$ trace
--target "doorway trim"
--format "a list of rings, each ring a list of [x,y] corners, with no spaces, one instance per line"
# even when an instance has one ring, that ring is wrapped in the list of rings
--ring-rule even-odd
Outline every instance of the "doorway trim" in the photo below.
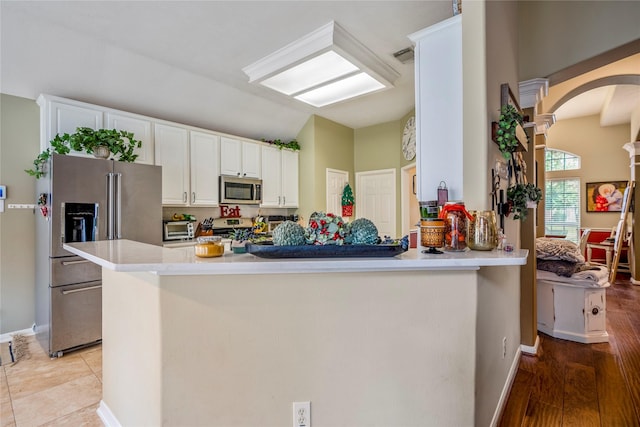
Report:
[[[410,218],[410,208],[409,193],[415,191],[417,194],[417,178],[413,179],[410,173],[410,171],[417,167],[415,162],[401,168],[401,209],[400,213],[401,219],[401,226],[402,234],[409,234],[404,232],[411,229]],[[412,182],[413,188],[409,187]]]

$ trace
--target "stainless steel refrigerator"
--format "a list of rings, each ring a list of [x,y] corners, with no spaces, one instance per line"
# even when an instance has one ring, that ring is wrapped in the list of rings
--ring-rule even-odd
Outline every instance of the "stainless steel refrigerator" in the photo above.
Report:
[[[47,174],[36,182],[40,207],[36,214],[36,337],[51,357],[59,357],[65,352],[100,342],[102,335],[102,317],[101,267],[63,249],[63,243],[117,239],[128,239],[156,245],[162,245],[162,184],[161,167],[116,161],[54,154],[49,162]]]

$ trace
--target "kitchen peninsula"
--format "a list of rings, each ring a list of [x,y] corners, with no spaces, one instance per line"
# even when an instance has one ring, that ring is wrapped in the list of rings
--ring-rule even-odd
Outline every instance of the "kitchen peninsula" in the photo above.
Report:
[[[518,286],[519,266],[525,263],[528,251],[423,254],[414,249],[392,258],[310,259],[266,260],[248,254],[198,259],[191,248],[163,248],[125,240],[66,244],[65,249],[103,266],[103,399],[98,411],[106,425],[173,425],[284,426],[292,423],[292,402],[312,401],[312,425],[473,425],[475,412],[478,285],[489,275],[514,276],[513,286]]]

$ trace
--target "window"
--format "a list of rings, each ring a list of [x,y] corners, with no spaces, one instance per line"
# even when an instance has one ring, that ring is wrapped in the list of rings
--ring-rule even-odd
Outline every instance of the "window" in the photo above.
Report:
[[[545,172],[554,171],[575,170],[580,169],[580,157],[564,151],[547,149],[545,153]]]
[[[568,240],[578,243],[580,235],[580,178],[547,178],[545,185],[545,234],[566,234]],[[580,157],[563,151],[547,149],[545,155],[545,172],[555,171],[580,169]]]

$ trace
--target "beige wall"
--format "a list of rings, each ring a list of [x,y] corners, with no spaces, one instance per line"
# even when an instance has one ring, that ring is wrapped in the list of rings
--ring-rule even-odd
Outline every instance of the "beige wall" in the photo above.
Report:
[[[629,125],[623,125],[604,127],[599,126],[599,115],[559,121],[548,130],[546,143],[548,147],[565,151],[581,156],[581,169],[576,171],[568,171],[546,172],[546,179],[576,177],[581,180],[581,226],[593,228],[611,228],[619,218],[619,213],[586,213],[585,188],[587,182],[630,180],[630,164],[629,153],[621,147],[628,142],[629,132]]]
[[[8,204],[35,204],[35,179],[22,171],[31,167],[33,160],[39,152],[39,109],[35,101],[2,94],[0,100],[0,184],[7,186],[7,198],[5,202],[5,212],[0,214],[0,334],[31,328],[35,318],[35,256],[34,245],[35,239],[34,228],[35,222],[33,209],[8,209]]]
[[[392,121],[355,130],[354,155],[355,162],[354,167],[356,173],[361,172],[386,169],[396,169],[396,236],[402,236],[401,217],[402,213],[401,194],[401,179],[402,175],[400,169],[408,164],[415,163],[415,159],[411,161],[405,160],[402,151],[402,135],[406,121],[416,112],[411,111],[399,120]]]
[[[315,146],[314,125],[316,116],[311,116],[298,134],[296,138],[299,143],[301,148],[299,154],[299,207],[298,211],[300,215],[304,212],[313,212],[314,207],[318,205],[319,191],[316,187],[317,183],[316,170],[314,158]],[[304,222],[308,219],[305,215]]]
[[[520,1],[518,19],[520,56],[519,55],[520,81],[540,77],[544,77],[631,41],[640,38],[640,26],[637,21],[640,14],[640,2],[636,1]]]
[[[212,420],[223,426],[291,426],[293,401],[311,401],[312,426],[456,426],[489,425],[474,423],[474,369],[478,271],[399,271],[311,274],[266,274],[257,281],[254,275],[218,276],[160,276],[149,273],[121,273],[103,270],[104,323],[103,366],[104,383],[103,400],[122,425],[210,425]],[[130,333],[135,324],[142,334]]]
[[[464,179],[464,202],[471,209],[490,209],[491,170],[496,160],[501,157],[496,144],[491,141],[489,123],[497,119],[500,106],[500,83],[508,82],[516,94],[518,89],[517,66],[517,47],[514,40],[517,34],[517,8],[515,2],[472,1],[464,3],[463,24],[464,103],[463,107]],[[520,320],[520,268],[492,268],[482,269],[479,275],[476,356],[475,425],[484,426],[491,425],[511,369],[517,357],[521,341]],[[512,242],[516,240],[519,230],[519,221],[507,220],[507,232]],[[502,353],[503,338],[507,343],[506,357]]]
[[[298,213],[306,221],[312,212],[326,210],[326,168],[341,170],[349,172],[349,178],[352,189],[354,186],[353,176],[354,160],[354,130],[319,116],[312,116],[297,136],[301,146],[300,157],[300,202]]]

